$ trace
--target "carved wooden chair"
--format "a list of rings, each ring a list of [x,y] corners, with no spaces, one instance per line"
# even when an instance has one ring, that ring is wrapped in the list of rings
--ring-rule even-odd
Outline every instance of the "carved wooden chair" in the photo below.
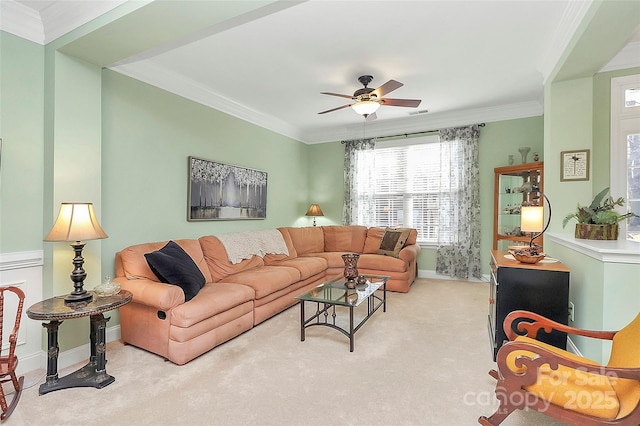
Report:
[[[0,420],[3,421],[8,418],[16,407],[22,393],[24,377],[16,378],[16,369],[18,361],[15,351],[25,296],[23,291],[17,287],[9,286],[7,287],[0,287],[0,342],[4,342],[4,323],[5,293],[12,292],[17,296],[17,310],[15,319],[8,339],[9,345],[8,353],[4,355],[1,347],[0,350],[0,406],[2,413],[0,416]],[[11,381],[14,389],[14,397],[8,405],[2,385],[2,384]]]
[[[509,339],[499,350],[497,356],[497,370],[492,370],[488,373],[497,380],[495,392],[500,405],[496,412],[489,417],[482,416],[478,420],[481,425],[500,425],[514,410],[528,408],[573,425],[640,425],[640,314],[629,324],[619,331],[615,332],[581,330],[555,322],[536,314],[525,311],[513,311],[504,319],[504,329]],[[608,365],[600,365],[591,360],[535,340],[539,329],[549,332],[554,329],[571,334],[613,341]],[[514,330],[526,334],[519,337]]]

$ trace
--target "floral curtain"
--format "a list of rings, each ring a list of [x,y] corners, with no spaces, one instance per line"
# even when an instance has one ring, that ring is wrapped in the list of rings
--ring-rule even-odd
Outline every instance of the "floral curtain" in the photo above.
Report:
[[[467,127],[445,129],[440,131],[441,155],[441,163],[442,171],[440,180],[439,203],[439,224],[436,272],[458,278],[481,277],[480,244],[480,211],[478,149],[479,127],[476,125]]]
[[[374,212],[374,187],[375,183],[374,174],[375,148],[375,139],[362,139],[358,140],[342,141],[345,145],[344,172],[344,191],[343,224],[348,225],[356,224],[367,226],[373,226]]]

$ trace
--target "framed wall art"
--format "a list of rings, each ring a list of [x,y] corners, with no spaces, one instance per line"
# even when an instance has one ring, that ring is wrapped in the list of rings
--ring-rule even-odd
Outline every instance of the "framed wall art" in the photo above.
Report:
[[[222,163],[190,156],[188,159],[189,165],[188,212],[187,221],[262,219],[266,219],[267,191],[267,172]]]
[[[560,181],[585,181],[589,180],[589,167],[590,161],[589,156],[590,152],[589,148],[584,150],[566,151],[561,152],[561,166],[560,168],[561,174]]]

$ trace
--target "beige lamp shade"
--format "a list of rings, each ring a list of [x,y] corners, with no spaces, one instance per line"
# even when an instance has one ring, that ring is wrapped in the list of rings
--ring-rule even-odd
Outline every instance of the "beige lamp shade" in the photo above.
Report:
[[[544,208],[541,206],[522,206],[521,209],[521,231],[524,232],[538,233],[543,231],[544,225]]]
[[[305,215],[308,216],[324,216],[324,215],[319,205],[317,204],[311,204],[311,205]]]
[[[79,241],[108,238],[108,236],[101,227],[95,215],[92,203],[62,203],[60,209],[58,216],[51,230],[43,241]]]

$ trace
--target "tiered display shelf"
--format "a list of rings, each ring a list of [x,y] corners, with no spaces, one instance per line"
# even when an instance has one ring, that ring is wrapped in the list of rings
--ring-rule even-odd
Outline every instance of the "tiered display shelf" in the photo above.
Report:
[[[520,232],[520,208],[524,205],[540,205],[542,200],[540,193],[543,189],[543,161],[495,168],[494,199],[494,223],[493,250],[507,250],[509,245],[524,245],[530,241],[530,236]],[[542,236],[534,241],[542,246]]]

